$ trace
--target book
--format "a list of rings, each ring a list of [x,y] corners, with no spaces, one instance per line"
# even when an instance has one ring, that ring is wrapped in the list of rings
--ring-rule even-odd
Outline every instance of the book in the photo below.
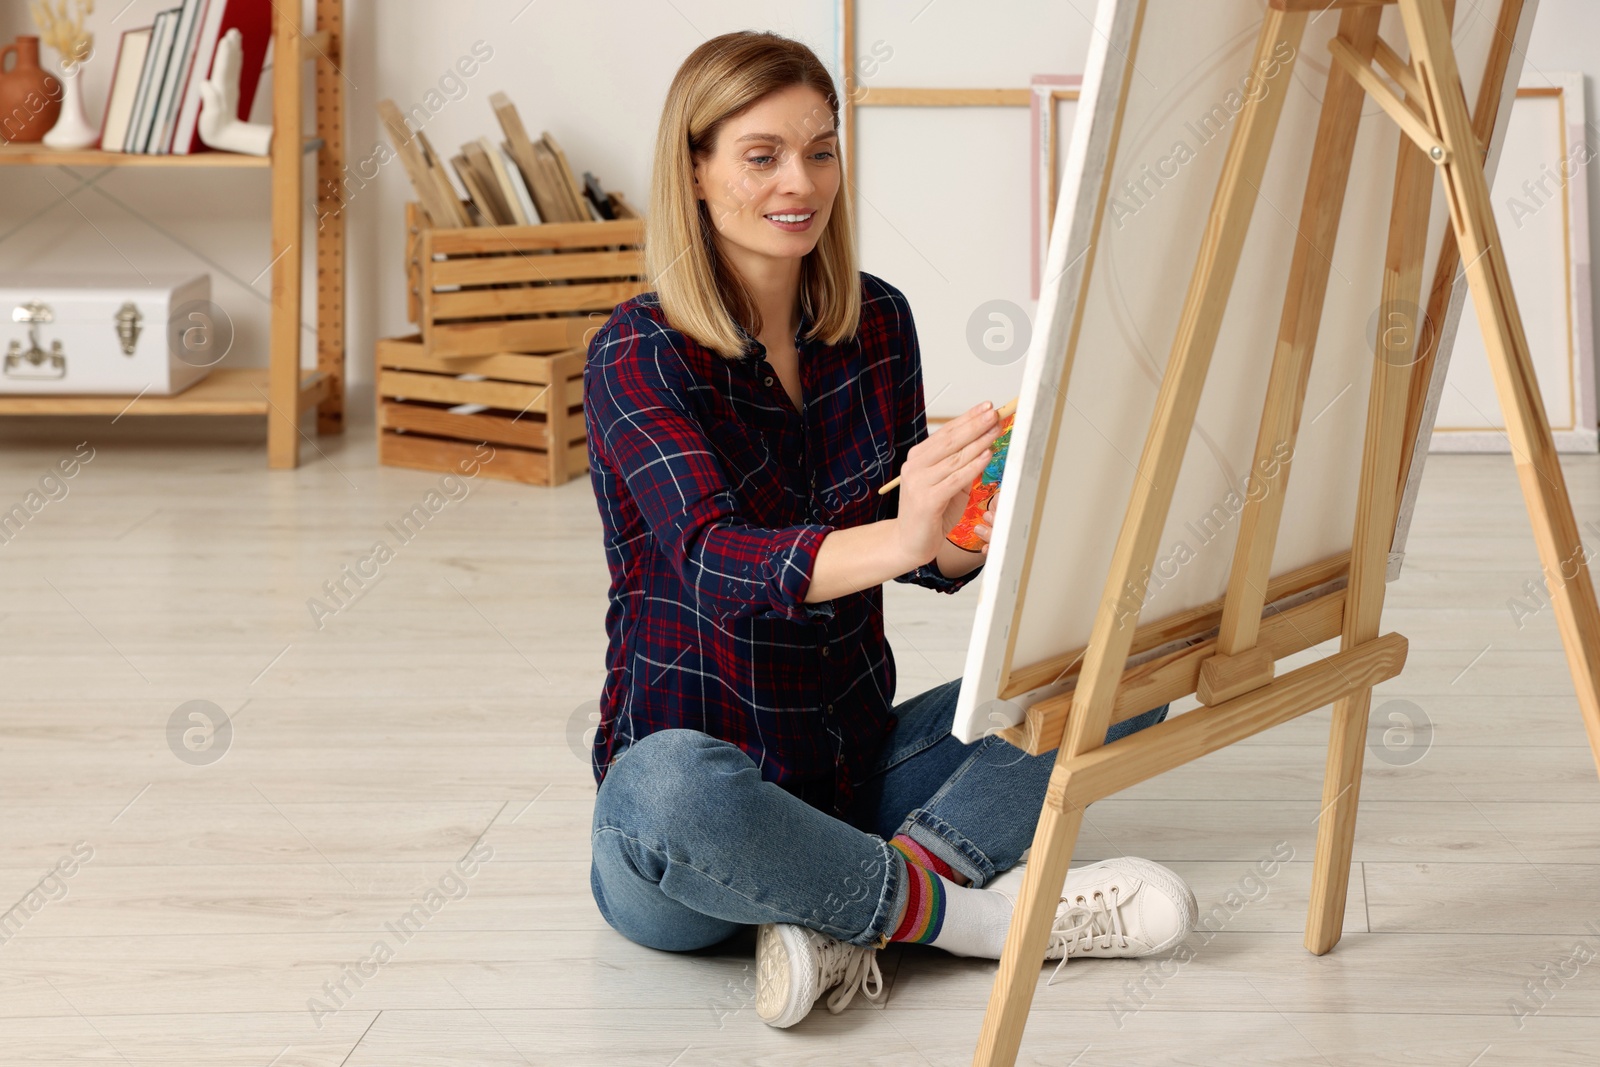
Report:
[[[103,119],[99,146],[105,151],[121,151],[130,121],[141,75],[151,39],[153,26],[124,31],[121,35]]]
[[[498,150],[517,199],[529,224],[537,224],[543,221],[537,210],[520,169],[511,155],[508,147],[502,143]]]
[[[152,136],[147,151],[156,154],[169,154],[180,87],[187,82],[189,69],[195,57],[194,41],[199,19],[207,0],[183,0],[175,30],[173,52],[166,70],[157,104]]]
[[[125,139],[124,152],[142,153],[147,140],[156,97],[159,92],[160,81],[170,56],[172,40],[175,28],[177,9],[168,9],[157,14],[153,26],[153,35],[142,72],[131,124]]]
[[[238,119],[248,122],[271,40],[272,0],[210,0],[196,35],[195,55],[174,124],[171,150],[173,154],[189,154],[211,150],[199,139],[198,124],[201,102],[200,87],[210,76],[218,41],[229,29],[238,28],[241,34],[241,67]]]
[[[523,212],[521,203],[499,150],[485,137],[481,137],[478,142],[492,171],[512,224],[526,225],[532,220]]]
[[[157,50],[156,62],[150,67],[151,82],[147,88],[145,107],[140,119],[138,152],[152,154],[160,119],[161,94],[177,48],[177,33],[182,11],[181,7],[173,7],[161,13],[166,16],[164,28],[158,25],[155,46]]]

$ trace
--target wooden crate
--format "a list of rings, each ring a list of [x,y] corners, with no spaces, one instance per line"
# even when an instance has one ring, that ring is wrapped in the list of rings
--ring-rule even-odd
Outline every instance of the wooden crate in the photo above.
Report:
[[[376,346],[377,422],[380,463],[423,470],[462,471],[462,464],[479,463],[478,474],[551,487],[588,473],[582,382],[585,353],[581,348],[550,354],[498,353],[474,356],[449,356],[434,352],[419,335],[379,340]],[[494,450],[485,460],[482,444]]]
[[[621,196],[611,194],[611,204],[624,217],[609,221],[445,228],[433,228],[415,202],[407,204],[408,312],[429,350],[440,355],[486,355],[505,352],[548,353],[583,347],[619,303],[647,289],[643,257],[643,221]]]

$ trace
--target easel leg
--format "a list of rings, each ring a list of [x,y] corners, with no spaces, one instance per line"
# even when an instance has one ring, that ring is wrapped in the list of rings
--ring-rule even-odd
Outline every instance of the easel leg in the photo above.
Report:
[[[1369,720],[1371,692],[1370,688],[1335,702],[1325,774],[1322,806],[1319,817],[1312,890],[1305,935],[1306,948],[1317,955],[1327,953],[1340,939],[1345,912],[1365,739]]]
[[[1523,491],[1593,755],[1600,768],[1600,614],[1562,472],[1534,374],[1527,339],[1513,293],[1507,263],[1463,97],[1446,19],[1436,0],[1401,0],[1401,9],[1419,77],[1427,91],[1435,126],[1453,157],[1441,167],[1452,220],[1478,316]]]
[[[1341,647],[1346,650],[1378,636],[1398,500],[1392,488],[1398,483],[1411,380],[1422,324],[1416,321],[1434,181],[1434,165],[1410,139],[1401,135],[1384,268],[1379,326],[1376,333],[1361,475]],[[1305,943],[1312,953],[1323,954],[1336,944],[1342,931],[1371,699],[1370,687],[1334,702]]]
[[[1015,1063],[1062,885],[1066,878],[1084,813],[1075,807],[1062,811],[1047,801],[1040,815],[1021,890],[1014,909],[989,1006],[979,1038],[974,1063],[980,1067],[996,1067]]]

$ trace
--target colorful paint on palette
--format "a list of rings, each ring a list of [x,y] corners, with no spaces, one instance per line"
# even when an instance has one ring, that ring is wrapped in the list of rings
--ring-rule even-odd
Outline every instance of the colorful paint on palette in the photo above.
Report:
[[[991,460],[975,479],[961,519],[947,534],[947,539],[967,551],[980,551],[985,541],[974,530],[981,522],[990,500],[998,490],[1007,456],[1015,412],[1004,417],[1000,425],[1000,432],[991,445]]]

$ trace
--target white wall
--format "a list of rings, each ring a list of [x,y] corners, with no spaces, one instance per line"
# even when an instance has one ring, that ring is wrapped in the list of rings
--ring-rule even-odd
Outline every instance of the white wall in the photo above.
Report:
[[[516,101],[530,129],[552,131],[578,170],[590,170],[641,206],[646,200],[654,132],[666,86],[682,57],[707,37],[738,28],[768,28],[807,42],[839,77],[837,0],[347,0],[349,157],[353,168],[373,155],[380,133],[374,105],[389,96],[405,107],[422,102],[478,40],[494,54],[433,117],[424,129],[441,152],[481,135],[499,136],[486,97],[502,89]],[[922,330],[930,398],[952,383],[933,413],[949,414],[966,407],[977,375],[991,375],[996,400],[1017,368],[990,368],[975,359],[957,332],[967,314],[988,299],[1027,285],[1027,121],[992,111],[995,123],[973,128],[976,112],[952,118],[949,139],[908,138],[921,154],[899,180],[881,168],[860,175],[872,205],[863,207],[864,267],[911,291]],[[118,170],[79,190],[80,178],[54,168],[0,168],[0,270],[139,269],[145,272],[212,270],[215,298],[238,323],[240,364],[264,364],[268,283],[267,172]],[[860,0],[859,51],[881,40],[894,51],[865,85],[1025,86],[1035,73],[1079,73],[1089,40],[1088,0],[995,0],[981,5],[945,0]],[[354,380],[368,381],[373,339],[406,331],[401,211],[410,186],[396,160],[351,199],[349,339]],[[1530,68],[1600,73],[1600,7],[1591,0],[1543,0],[1527,58]],[[148,23],[170,0],[116,0],[91,16],[99,48],[86,73],[90,119],[98,123],[118,32]],[[928,226],[930,215],[949,230],[921,257],[938,283],[887,273],[893,234]],[[972,198],[928,203],[893,195],[897,179],[910,191],[933,172]],[[13,0],[0,7],[0,38],[33,31],[23,3]],[[895,121],[892,116],[862,109],[864,131]],[[1583,176],[1600,205],[1600,181],[1591,165]],[[974,225],[975,212],[998,211],[996,226]],[[264,84],[256,117],[264,117],[271,90]]]

